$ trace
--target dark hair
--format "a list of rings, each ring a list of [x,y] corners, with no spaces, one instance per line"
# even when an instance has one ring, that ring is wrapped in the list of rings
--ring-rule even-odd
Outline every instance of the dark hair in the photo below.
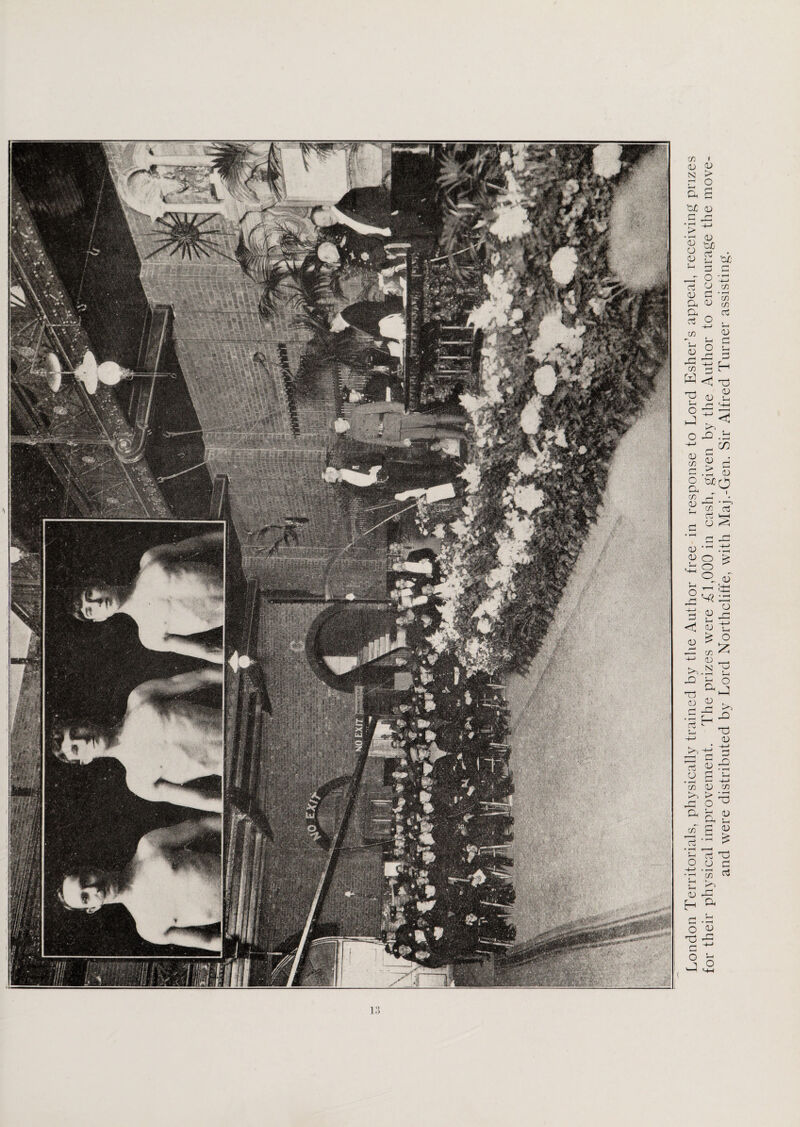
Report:
[[[79,881],[81,888],[83,888],[88,880],[90,874],[90,870],[83,868],[74,868],[64,872],[59,886],[56,892],[57,898],[62,907],[68,911],[76,911],[85,912],[87,908],[81,907],[74,907],[66,903],[63,893],[63,884],[66,879],[75,879]]]
[[[83,598],[87,590],[98,587],[105,588],[110,588],[114,586],[104,579],[89,577],[78,586],[71,587],[68,592],[67,605],[70,616],[82,622],[89,621],[82,612]]]
[[[56,759],[69,766],[80,766],[79,761],[69,758],[62,750],[62,745],[65,734],[69,733],[71,737],[84,738],[76,734],[80,731],[85,732],[89,738],[105,730],[101,725],[84,720],[55,717],[52,724],[51,737],[51,750]]]
[[[316,206],[311,209],[310,216],[311,221],[316,224],[316,217],[317,217],[326,210],[323,206]]]

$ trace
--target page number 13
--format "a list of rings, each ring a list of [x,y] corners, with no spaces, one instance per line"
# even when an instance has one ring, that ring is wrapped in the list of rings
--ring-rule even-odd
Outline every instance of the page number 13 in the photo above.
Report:
[[[371,1005],[369,1009],[370,1015],[380,1015],[381,1011],[380,1005]]]

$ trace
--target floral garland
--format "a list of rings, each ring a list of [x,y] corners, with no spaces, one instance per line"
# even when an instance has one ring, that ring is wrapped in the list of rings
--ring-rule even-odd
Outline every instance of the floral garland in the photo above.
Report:
[[[506,631],[497,629],[519,598],[523,578],[537,565],[537,543],[543,519],[552,519],[559,500],[555,484],[565,457],[584,462],[588,447],[575,439],[575,394],[590,396],[598,365],[594,355],[586,355],[587,328],[596,342],[607,307],[621,291],[606,275],[605,261],[597,247],[606,228],[611,196],[608,180],[622,170],[621,145],[598,145],[589,163],[582,147],[564,160],[557,150],[543,151],[540,146],[512,145],[500,153],[506,188],[494,199],[494,213],[480,221],[490,232],[484,301],[470,314],[469,323],[483,332],[480,394],[460,396],[470,424],[470,457],[462,472],[466,496],[462,514],[451,524],[432,527],[428,513],[417,518],[423,531],[441,535],[442,596],[441,623],[429,640],[434,650],[458,652],[468,672],[508,668],[516,660]],[[544,230],[550,241],[542,246]]]

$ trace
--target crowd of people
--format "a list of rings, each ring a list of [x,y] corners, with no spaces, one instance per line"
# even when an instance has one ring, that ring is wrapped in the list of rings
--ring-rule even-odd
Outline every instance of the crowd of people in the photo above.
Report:
[[[507,711],[501,686],[484,675],[466,676],[452,655],[439,655],[426,640],[438,624],[437,568],[435,550],[424,548],[402,553],[393,564],[394,583],[391,592],[399,626],[406,630],[412,686],[405,700],[395,706],[392,726],[398,764],[393,773],[393,847],[397,865],[390,882],[391,904],[387,929],[387,951],[429,966],[479,958],[489,952],[510,946],[514,933],[509,917],[513,896],[509,850],[512,833],[512,781],[508,770]]]
[[[412,686],[402,703],[396,705],[392,726],[397,765],[393,773],[393,844],[396,866],[390,881],[390,906],[384,918],[387,951],[429,966],[481,958],[485,953],[511,945],[514,932],[508,916],[513,898],[510,855],[512,785],[507,763],[507,714],[501,688],[484,676],[466,676],[455,659],[436,653],[427,640],[438,625],[440,588],[434,539],[429,546],[395,554],[391,592],[398,628],[405,631]],[[434,233],[426,209],[395,207],[388,191],[378,187],[353,190],[336,205],[313,210],[311,218],[323,236],[315,251],[316,261],[331,271],[359,270],[378,284],[368,298],[338,308],[330,324],[331,333],[366,333],[372,352],[371,374],[362,391],[348,392],[346,414],[333,425],[341,465],[329,465],[322,476],[326,482],[358,491],[365,499],[383,501],[387,507],[416,502],[440,513],[445,521],[465,488],[459,475],[467,439],[466,418],[459,406],[409,411],[399,393],[404,354],[406,281],[399,244],[411,242],[417,247]]]

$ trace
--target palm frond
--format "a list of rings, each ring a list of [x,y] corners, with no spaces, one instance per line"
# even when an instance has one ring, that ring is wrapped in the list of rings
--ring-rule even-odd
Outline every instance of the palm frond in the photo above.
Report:
[[[293,264],[287,264],[286,269],[296,291],[293,296],[296,304],[313,313],[331,299],[332,295],[331,285],[327,276],[320,270],[309,268],[304,264],[297,266]]]
[[[249,201],[255,198],[246,184],[253,170],[253,159],[248,142],[216,142],[210,146],[210,154],[212,158],[212,165],[233,197],[239,200]]]
[[[321,334],[336,335],[334,334],[329,334],[329,314],[324,310],[320,308],[308,308],[302,305],[297,313],[295,313],[294,320],[297,325],[313,334]]]
[[[277,193],[282,180],[282,169],[279,152],[276,146],[272,145],[270,148],[263,173],[263,177],[272,191]]]
[[[275,315],[284,295],[281,291],[286,275],[276,271],[264,281],[258,305],[259,315],[265,320],[269,320]]]
[[[236,259],[245,273],[253,280],[259,283],[276,285],[286,277],[288,271],[286,264],[281,261],[275,262],[270,258],[269,251],[264,249],[254,249],[241,232],[239,238],[235,252]]]
[[[263,152],[263,147],[246,142],[216,142],[209,147],[213,166],[234,198],[242,202],[252,202],[258,199],[248,185],[248,181],[256,170],[260,170],[261,179],[265,182],[273,193],[278,194],[282,180],[282,171],[279,151],[276,145],[270,144]]]
[[[444,192],[451,194],[460,188],[466,187],[468,183],[468,178],[463,165],[453,154],[444,153],[440,159],[439,168],[436,179],[439,186]]]
[[[337,147],[335,143],[300,143],[300,150],[305,168],[308,169],[308,161],[310,156],[315,155],[324,160],[328,158]]]
[[[275,229],[278,233],[279,247],[282,255],[287,260],[295,258],[301,253],[310,253],[316,247],[316,238],[312,239],[304,238],[295,231],[279,223]]]

